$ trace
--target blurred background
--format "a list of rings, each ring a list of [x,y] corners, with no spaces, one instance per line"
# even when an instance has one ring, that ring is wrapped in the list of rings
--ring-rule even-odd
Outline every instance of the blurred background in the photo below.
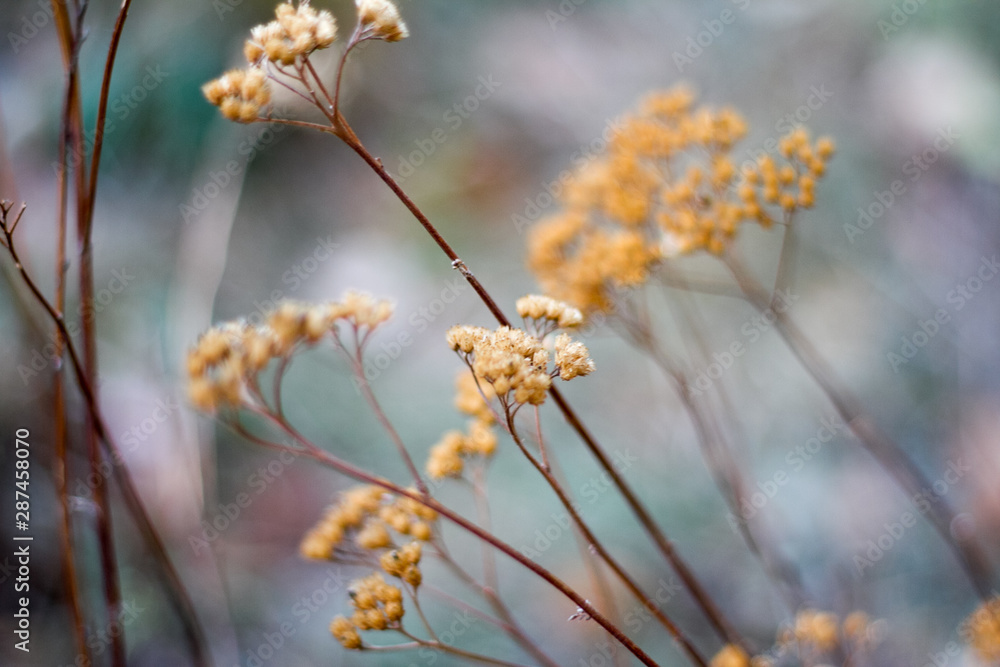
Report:
[[[1000,267],[1000,7],[984,0],[915,0],[499,1],[470,3],[404,0],[399,6],[412,37],[397,44],[373,44],[351,56],[345,80],[345,113],[366,145],[387,165],[506,309],[535,286],[523,263],[526,225],[555,210],[546,188],[577,160],[599,151],[607,125],[649,91],[687,81],[705,103],[736,106],[752,128],[737,154],[750,159],[797,122],[837,139],[838,153],[817,192],[817,207],[801,218],[792,314],[882,427],[897,439],[960,514],[953,532],[973,531],[1000,564]],[[451,401],[458,363],[442,336],[453,323],[491,325],[489,315],[406,211],[356,156],[333,138],[305,131],[228,123],[201,96],[202,83],[237,65],[250,27],[273,18],[273,3],[250,0],[139,2],[128,19],[114,76],[95,218],[96,306],[103,405],[143,499],[194,599],[217,665],[459,665],[426,653],[363,655],[343,651],[327,632],[330,618],[349,609],[345,582],[367,572],[299,558],[298,540],[347,481],[303,461],[283,462],[192,411],[184,396],[184,354],[213,322],[267,311],[276,299],[327,300],[353,287],[395,300],[397,316],[370,348],[387,360],[371,382],[418,462],[445,430],[463,427]],[[814,439],[835,411],[773,331],[756,324],[751,306],[723,298],[682,296],[709,322],[708,351],[747,342],[747,352],[723,375],[738,458],[752,487],[787,478],[759,511],[776,550],[798,566],[811,605],[841,614],[857,608],[885,621],[872,665],[925,665],[952,643],[977,600],[949,550],[922,517],[897,537],[893,527],[913,505],[844,428],[820,447]],[[607,329],[586,335],[599,371],[565,390],[601,443],[624,460],[623,473],[741,630],[765,649],[790,612],[735,531],[699,452],[688,420],[663,375]],[[32,448],[32,652],[28,657],[2,642],[0,663],[21,665],[73,665],[52,484],[51,363],[44,358],[49,328],[5,257],[0,295],[0,421],[3,498],[0,636],[12,637],[13,432],[29,428]],[[63,73],[47,2],[5,0],[0,7],[0,197],[29,205],[18,232],[21,253],[47,294],[54,284],[55,178]],[[401,482],[406,474],[334,353],[318,350],[292,365],[286,398],[290,418],[316,441],[346,458]],[[502,446],[490,474],[497,532],[587,592],[590,585],[574,539],[553,539],[559,507],[510,446]],[[113,494],[130,665],[187,665],[179,628],[132,524]],[[655,592],[671,581],[646,539],[554,410],[547,410],[548,439],[589,519],[646,589]],[[572,605],[510,562],[500,558],[502,588],[526,627],[562,665],[609,665],[594,624],[567,621]],[[116,3],[91,2],[81,63],[87,123],[91,125]],[[89,489],[76,477],[76,542],[81,573],[98,571]],[[779,248],[778,233],[747,229],[739,241],[756,274],[770,281]],[[529,659],[484,623],[472,622],[456,645],[525,664]],[[688,598],[678,594],[663,606],[710,656],[719,646]],[[687,665],[655,623],[638,622],[625,628],[664,665]],[[455,551],[475,567],[479,545],[447,527]],[[353,23],[353,2],[316,0],[338,17],[344,34]],[[454,623],[455,609],[431,603],[427,612],[442,628]],[[443,486],[441,499],[467,508],[467,491],[456,484]],[[107,661],[107,628],[89,627],[96,655]],[[98,579],[83,579],[88,610],[100,609]],[[424,578],[458,594],[447,574],[429,565]],[[950,665],[977,665],[965,650],[946,657]],[[316,58],[330,75],[337,46]],[[638,613],[633,599],[619,598],[618,614]],[[396,350],[388,342],[408,333],[413,344]],[[240,493],[252,501],[233,512]]]

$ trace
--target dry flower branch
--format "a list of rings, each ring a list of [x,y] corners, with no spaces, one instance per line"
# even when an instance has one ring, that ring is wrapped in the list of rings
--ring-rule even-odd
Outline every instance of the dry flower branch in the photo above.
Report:
[[[722,259],[750,303],[761,312],[771,309],[775,316],[775,327],[793,354],[831,402],[840,417],[849,427],[866,449],[910,497],[918,496],[925,489],[931,487],[930,481],[900,446],[881,430],[863,408],[860,400],[842,384],[828,364],[786,311],[773,307],[774,299],[732,253],[727,253]],[[993,595],[992,569],[989,560],[976,540],[971,537],[963,539],[952,535],[951,528],[956,515],[947,500],[939,497],[930,507],[927,513],[931,523],[944,541],[952,550],[979,597],[986,603]]]
[[[124,464],[122,455],[97,407],[92,386],[85,375],[82,361],[70,335],[62,313],[56,310],[38,287],[22,263],[13,238],[13,231],[27,207],[23,204],[13,224],[8,224],[9,213],[13,206],[12,202],[2,201],[0,205],[0,231],[4,235],[0,243],[10,255],[23,281],[35,299],[43,308],[63,339],[75,377],[97,437],[104,443],[109,457],[117,464],[110,466],[131,517],[135,522],[147,547],[159,566],[168,596],[182,623],[195,665],[209,665],[207,644],[192,603],[178,574],[167,555],[166,549],[143,506],[130,475]]]

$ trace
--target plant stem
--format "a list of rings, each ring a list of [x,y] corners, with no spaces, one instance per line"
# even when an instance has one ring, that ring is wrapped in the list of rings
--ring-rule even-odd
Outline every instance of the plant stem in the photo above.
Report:
[[[703,667],[707,667],[707,663],[687,637],[662,611],[657,605],[645,604],[651,598],[643,592],[635,581],[611,555],[582,519],[572,501],[550,471],[546,470],[541,463],[529,454],[516,429],[511,412],[507,409],[506,416],[507,430],[519,448],[546,481],[570,516],[574,524],[580,532],[588,548],[593,550],[609,567],[635,597],[660,623],[681,647],[693,663]]]
[[[293,448],[255,436],[236,421],[231,425],[246,438],[263,446],[280,451],[297,452],[349,477],[367,484],[378,486],[394,494],[408,498],[434,510],[453,523],[493,546],[547,582],[589,615],[645,665],[656,666],[656,662],[588,601],[558,577],[542,566],[521,554],[517,549],[457,513],[430,496],[424,496],[371,473],[348,462],[338,458],[319,448],[295,430],[291,425],[269,413],[255,412],[272,422],[298,443],[302,448]]]
[[[933,485],[901,447],[879,428],[863,408],[860,400],[842,384],[828,364],[784,309],[773,308],[776,295],[769,295],[759,282],[751,276],[737,259],[730,254],[723,257],[723,261],[752,305],[761,312],[771,311],[775,318],[775,327],[790,350],[828,398],[840,417],[851,429],[865,448],[895,480],[910,497],[918,496]],[[927,510],[928,519],[955,555],[979,597],[985,601],[992,597],[991,568],[988,558],[974,538],[961,539],[951,536],[951,527],[956,515],[948,502],[940,496]]]
[[[40,290],[22,263],[13,241],[12,226],[8,226],[9,202],[3,202],[0,206],[0,231],[4,236],[5,246],[25,284],[36,300],[43,308],[63,338],[80,392],[97,435],[104,443],[113,464],[111,468],[123,496],[123,500],[151,553],[157,562],[172,604],[178,613],[196,666],[209,666],[207,643],[194,611],[194,607],[182,583],[167,554],[166,549],[143,506],[123,459],[120,449],[112,437],[95,400],[93,388],[85,375],[80,356],[70,336],[63,315],[56,310]]]

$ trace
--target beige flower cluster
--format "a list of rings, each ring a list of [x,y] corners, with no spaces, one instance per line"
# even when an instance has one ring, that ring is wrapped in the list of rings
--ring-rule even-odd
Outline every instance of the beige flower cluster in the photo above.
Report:
[[[433,524],[438,517],[435,511],[407,497],[393,497],[377,486],[361,486],[343,493],[338,502],[329,508],[320,520],[304,537],[300,546],[300,553],[307,558],[321,560],[336,560],[336,548],[358,547],[365,552],[394,547],[394,541],[389,531],[424,541],[430,540],[433,536]]]
[[[753,222],[766,227],[798,210],[814,205],[816,181],[823,175],[835,146],[830,138],[811,141],[807,131],[800,127],[781,138],[776,156],[766,155],[737,169],[736,143],[748,132],[746,122],[734,108],[695,107],[693,94],[681,87],[647,96],[636,112],[621,119],[604,155],[579,169],[560,194],[564,209],[535,224],[528,239],[528,262],[546,293],[574,304],[586,313],[610,310],[613,290],[640,286],[648,280],[658,263],[670,257],[702,251],[720,255],[732,242],[741,224]]]
[[[218,79],[209,82],[201,88],[209,102],[218,107],[225,118],[244,123],[267,119],[260,114],[270,101],[269,79],[274,78],[266,69],[269,63],[277,71],[290,79],[304,84],[304,68],[312,52],[330,47],[337,38],[337,21],[329,11],[313,9],[308,0],[300,0],[296,5],[290,0],[275,7],[275,19],[251,29],[250,38],[245,42],[243,52],[248,64],[248,68],[231,70]],[[408,29],[401,19],[397,7],[389,0],[357,0],[358,25],[350,47],[361,41],[376,39],[391,42],[398,41],[408,36]]]
[[[390,317],[393,310],[391,303],[360,292],[349,291],[338,301],[315,305],[289,301],[281,302],[261,326],[242,321],[232,322],[208,329],[187,356],[188,385],[189,397],[196,407],[209,412],[224,408],[235,408],[252,399],[248,390],[256,387],[258,374],[274,359],[287,357],[300,345],[313,345],[328,335],[337,335],[340,327],[350,327],[360,340]]]

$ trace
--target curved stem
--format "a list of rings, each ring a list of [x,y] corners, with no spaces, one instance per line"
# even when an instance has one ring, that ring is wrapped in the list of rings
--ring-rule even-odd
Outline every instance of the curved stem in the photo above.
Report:
[[[512,416],[508,409],[506,422],[508,432],[519,448],[549,485],[581,534],[588,549],[592,549],[609,567],[635,597],[643,604],[652,599],[643,592],[635,581],[610,554],[599,539],[595,536],[579,514],[575,505],[555,478],[540,462],[530,455],[516,429]],[[681,647],[693,663],[705,667],[709,665],[686,636],[662,611],[657,605],[646,605],[647,610],[655,617]]]
[[[543,579],[589,615],[644,664],[654,666],[658,664],[616,626],[612,621],[598,611],[592,604],[550,571],[521,554],[518,550],[441,503],[431,496],[424,496],[371,473],[322,450],[295,430],[291,425],[266,412],[254,412],[276,425],[299,444],[301,448],[293,448],[255,436],[235,421],[231,424],[241,435],[254,442],[275,450],[296,452],[347,476],[367,484],[378,486],[394,494],[411,499],[435,511],[453,523],[493,546]]]
[[[352,354],[338,342],[338,347],[343,350],[350,362],[359,389],[382,427],[386,431],[404,462],[419,491],[424,495],[429,495],[428,489],[404,444],[401,437],[388,418],[374,394],[366,377],[362,361],[362,344],[358,344],[355,355]]]
[[[500,597],[497,590],[479,582],[461,567],[441,545],[437,545],[439,556],[450,569],[468,586],[479,592],[486,600],[500,618],[500,626],[527,652],[546,667],[558,667],[527,635],[515,620],[511,611]]]
[[[62,337],[74,371],[75,378],[96,433],[107,448],[113,474],[123,496],[123,500],[154,558],[160,566],[160,574],[164,579],[169,597],[180,618],[195,664],[202,666],[209,665],[207,642],[197,619],[193,604],[167,554],[166,549],[143,506],[131,477],[125,465],[120,449],[113,438],[98,408],[93,388],[86,375],[78,352],[71,338],[62,314],[54,308],[38,287],[22,263],[13,242],[12,228],[6,223],[11,204],[5,202],[0,205],[0,231],[4,236],[4,245],[11,257],[26,286],[50,318]]]
[[[849,426],[865,448],[895,480],[910,497],[918,496],[933,485],[897,443],[879,428],[863,408],[860,400],[842,384],[826,361],[784,309],[774,308],[774,297],[768,295],[760,283],[747,272],[736,258],[730,254],[723,257],[723,261],[750,302],[761,312],[769,311],[775,315],[775,327],[790,350],[828,398],[845,424]],[[939,496],[934,503],[929,503],[927,514],[931,523],[955,555],[977,594],[985,601],[992,597],[992,569],[988,558],[974,538],[960,539],[951,536],[951,527],[956,515],[948,502]]]
[[[433,641],[429,641],[421,639],[398,627],[397,631],[413,641],[415,645],[406,646],[406,648],[424,647],[430,648],[461,657],[466,659],[485,664],[496,665],[503,667],[525,667],[518,664],[464,650],[442,642],[438,640]]]

